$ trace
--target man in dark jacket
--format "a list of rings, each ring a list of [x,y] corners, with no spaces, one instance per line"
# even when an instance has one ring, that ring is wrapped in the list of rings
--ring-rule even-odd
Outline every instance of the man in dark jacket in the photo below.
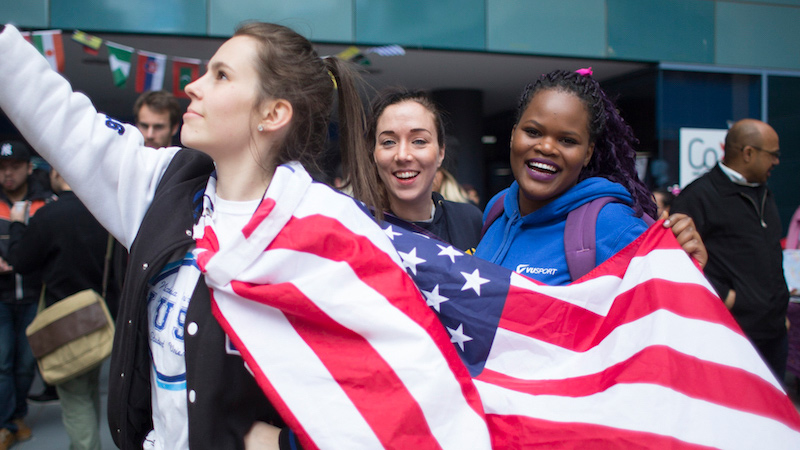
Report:
[[[52,193],[44,188],[31,176],[33,169],[30,150],[24,143],[16,141],[0,142],[0,448],[5,443],[31,438],[31,430],[22,422],[27,413],[27,395],[35,374],[35,362],[24,331],[35,315],[41,284],[39,274],[35,271],[24,277],[15,272],[6,259],[8,255],[8,242],[11,208],[18,202],[26,220],[52,198]]]
[[[781,224],[774,197],[766,185],[772,169],[779,164],[779,138],[774,129],[766,123],[752,119],[743,119],[733,124],[726,137],[724,158],[718,165],[685,188],[674,202],[670,211],[684,213],[692,217],[709,253],[705,274],[748,337],[782,382],[785,371],[788,347],[786,314],[789,296],[782,269]]]
[[[86,289],[92,289],[102,294],[104,258],[108,243],[108,234],[82,204],[57,172],[53,169],[50,176],[53,189],[59,193],[59,200],[44,206],[25,226],[23,216],[16,210],[12,211],[10,233],[8,259],[18,273],[25,274],[41,270],[42,281],[45,286],[44,295],[45,305],[50,306],[62,299]],[[99,382],[100,367],[86,373],[56,386],[61,403],[63,421],[71,442],[70,448],[77,450],[100,450],[99,423],[100,419]]]

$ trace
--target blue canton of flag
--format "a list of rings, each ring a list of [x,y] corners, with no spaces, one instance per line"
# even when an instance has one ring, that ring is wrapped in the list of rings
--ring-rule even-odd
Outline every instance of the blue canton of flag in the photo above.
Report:
[[[402,224],[387,216],[382,225],[386,234],[392,241],[402,259],[405,268],[425,297],[428,305],[434,310],[449,333],[454,344],[473,377],[478,375],[483,369],[491,348],[508,292],[511,271],[464,253],[449,244],[429,235],[404,229],[409,224]]]

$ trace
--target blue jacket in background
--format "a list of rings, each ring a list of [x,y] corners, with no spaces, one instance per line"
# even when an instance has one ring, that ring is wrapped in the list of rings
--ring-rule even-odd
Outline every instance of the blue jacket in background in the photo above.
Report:
[[[559,197],[533,213],[520,217],[518,200],[519,186],[516,181],[509,187],[492,198],[485,209],[484,218],[498,198],[504,194],[504,211],[487,230],[476,250],[475,255],[549,285],[565,285],[572,282],[567,265],[564,247],[564,229],[568,213],[584,204],[597,198],[610,196],[620,201],[607,204],[600,212],[597,219],[596,232],[597,266],[633,241],[648,228],[643,219],[635,217],[632,197],[623,186],[603,178],[593,177],[582,181]]]

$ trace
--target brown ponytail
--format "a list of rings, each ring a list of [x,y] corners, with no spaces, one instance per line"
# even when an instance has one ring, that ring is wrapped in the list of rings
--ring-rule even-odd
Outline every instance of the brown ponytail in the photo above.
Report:
[[[353,196],[374,209],[379,217],[385,208],[383,197],[378,189],[379,181],[373,168],[374,164],[370,157],[371,153],[364,138],[366,130],[366,120],[362,102],[357,89],[356,80],[360,78],[349,63],[342,62],[336,58],[329,57],[324,59],[326,65],[337,86],[338,96],[339,132],[339,144],[346,181],[353,191]]]
[[[339,143],[347,180],[353,186],[354,196],[379,212],[384,209],[377,193],[377,182],[372,174],[372,161],[364,156],[369,154],[364,149],[365,115],[358,89],[360,78],[350,64],[332,57],[320,58],[308,40],[287,27],[269,23],[251,22],[238,28],[233,36],[248,36],[260,43],[256,67],[261,81],[259,101],[275,98],[285,99],[292,105],[293,116],[285,137],[274,156],[275,164],[281,164],[291,161],[298,161],[311,172],[321,173],[319,162],[328,142],[328,128],[333,107],[334,93],[337,93],[340,137]]]

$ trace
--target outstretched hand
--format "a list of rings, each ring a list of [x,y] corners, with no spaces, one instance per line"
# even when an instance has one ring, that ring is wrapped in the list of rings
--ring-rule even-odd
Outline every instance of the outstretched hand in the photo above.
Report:
[[[684,251],[696,260],[702,269],[708,261],[708,254],[702,239],[696,229],[693,219],[685,214],[677,213],[667,216],[666,211],[661,218],[665,219],[664,224],[664,228],[670,228]]]

